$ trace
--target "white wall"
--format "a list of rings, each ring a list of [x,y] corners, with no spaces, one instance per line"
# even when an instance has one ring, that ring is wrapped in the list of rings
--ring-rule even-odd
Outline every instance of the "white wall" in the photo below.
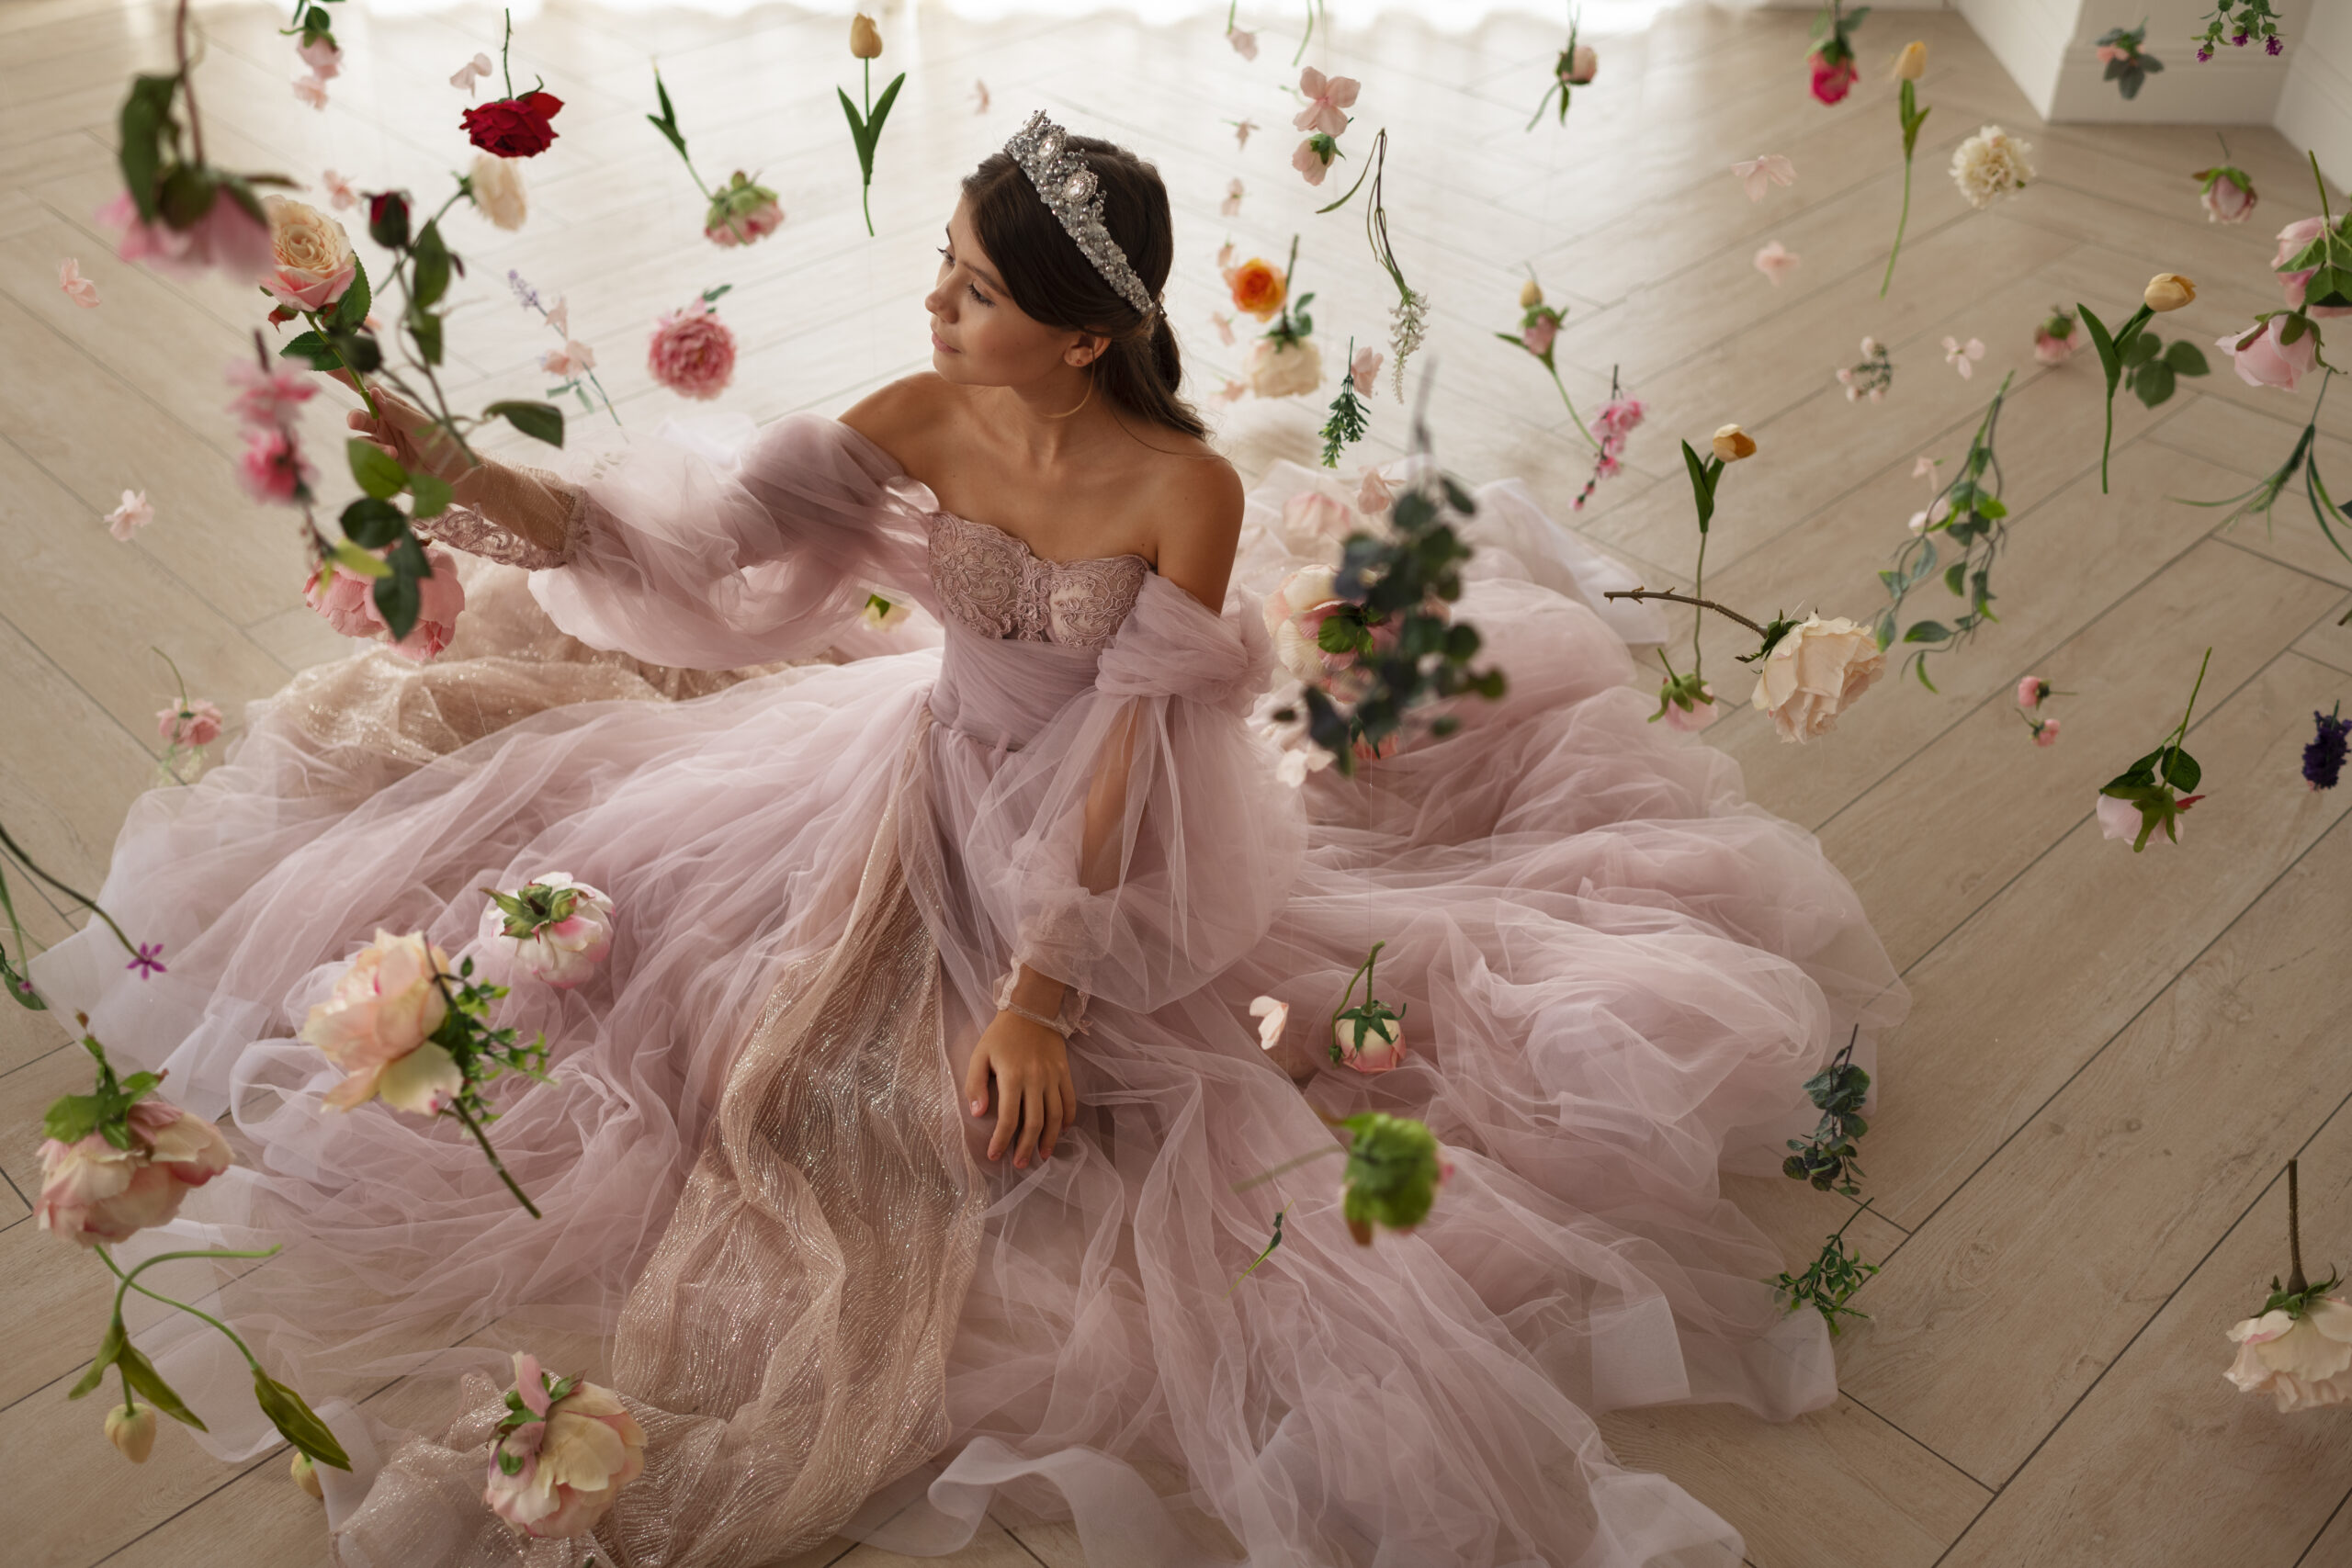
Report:
[[[2303,34],[2289,53],[2290,71],[2281,95],[2274,124],[2290,141],[2314,151],[2327,177],[2340,188],[2352,187],[2352,5],[2342,0],[2312,6]]]

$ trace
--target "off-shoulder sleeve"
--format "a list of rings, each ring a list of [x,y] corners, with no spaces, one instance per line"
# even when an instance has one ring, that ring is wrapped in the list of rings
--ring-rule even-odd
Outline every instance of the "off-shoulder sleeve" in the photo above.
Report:
[[[926,561],[931,495],[878,446],[835,419],[798,413],[762,429],[737,459],[693,440],[661,436],[632,443],[586,479],[564,544],[564,565],[534,574],[531,590],[559,626],[588,644],[678,668],[723,669],[814,655],[855,624],[876,590],[934,610]]]
[[[1272,655],[1260,617],[1246,604],[1238,615],[1219,616],[1155,573],[1098,667],[1095,686],[1071,702],[1034,742],[1008,757],[978,805],[965,850],[975,889],[1012,964],[1026,964],[1089,998],[1149,1011],[1198,987],[1256,946],[1290,895],[1306,840],[1300,794],[1276,779],[1274,748],[1244,723],[1252,703],[1268,682]],[[1110,804],[1113,824],[1091,858],[1086,852],[1087,801],[1107,777],[1124,787]]]

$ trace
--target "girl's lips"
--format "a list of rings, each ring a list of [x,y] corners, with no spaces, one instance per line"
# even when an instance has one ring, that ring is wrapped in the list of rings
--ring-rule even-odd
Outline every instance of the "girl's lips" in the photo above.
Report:
[[[931,340],[934,350],[944,353],[955,354],[962,352],[947,344],[933,331],[931,334]]]

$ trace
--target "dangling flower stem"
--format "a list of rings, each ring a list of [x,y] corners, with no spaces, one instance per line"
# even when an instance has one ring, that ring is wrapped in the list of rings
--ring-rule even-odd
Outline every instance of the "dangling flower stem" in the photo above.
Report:
[[[542,1214],[508,1171],[490,1144],[482,1128],[461,1102],[453,1102],[450,1109],[477,1142],[491,1165],[504,1184],[525,1210],[535,1219],[543,1218]]]
[[[2299,1182],[2298,1161],[2291,1157],[2287,1166],[2288,1202],[2290,1231],[2290,1269],[2286,1287],[2289,1292],[2299,1294],[2305,1292],[2309,1289],[2300,1248]]]

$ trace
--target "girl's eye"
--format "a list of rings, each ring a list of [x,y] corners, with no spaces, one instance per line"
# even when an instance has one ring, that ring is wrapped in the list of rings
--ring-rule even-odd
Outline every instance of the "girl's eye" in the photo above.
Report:
[[[986,306],[991,302],[974,286],[967,285],[971,297],[978,302]]]

